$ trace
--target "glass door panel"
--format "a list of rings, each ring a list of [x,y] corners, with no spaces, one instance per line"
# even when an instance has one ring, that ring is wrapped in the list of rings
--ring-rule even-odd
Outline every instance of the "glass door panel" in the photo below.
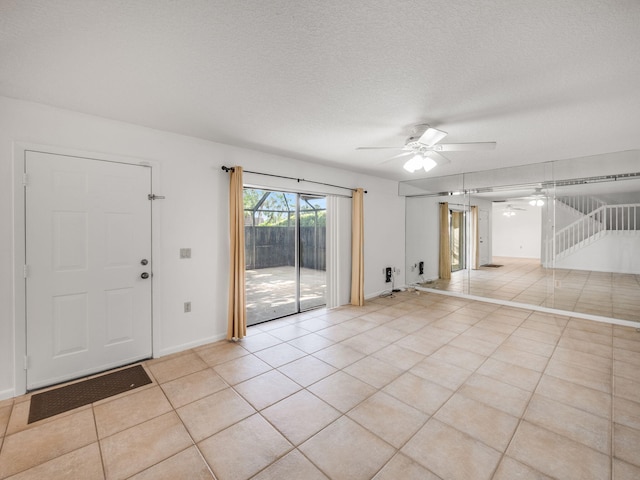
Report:
[[[300,312],[321,306],[326,304],[326,197],[306,195],[300,195],[300,204],[299,256],[300,264]]]
[[[246,289],[247,325],[252,325],[293,314],[325,304],[326,277],[325,272],[325,230],[326,198],[293,193],[250,188],[244,188]]]
[[[451,258],[451,271],[454,272],[464,269],[465,257],[464,234],[464,212],[460,211],[451,211],[450,236]]]
[[[296,196],[291,193],[245,188],[244,193],[245,227],[245,261],[246,265],[245,280],[245,295],[247,310],[247,326],[292,314],[297,312],[297,282],[295,254],[296,234]]]

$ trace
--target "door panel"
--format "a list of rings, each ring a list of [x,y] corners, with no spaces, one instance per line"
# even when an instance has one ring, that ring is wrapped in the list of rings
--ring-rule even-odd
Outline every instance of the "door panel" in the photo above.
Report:
[[[321,196],[245,188],[244,193],[245,225],[245,237],[247,326],[293,314],[326,304],[326,252],[324,247],[326,226],[326,198]]]
[[[479,245],[480,261],[480,265],[485,265],[491,263],[492,259],[490,254],[489,231],[489,212],[486,210],[480,209],[478,218],[479,224]]]
[[[151,269],[140,264],[141,259],[151,259],[151,206],[147,196],[150,191],[151,169],[147,167],[36,152],[27,152],[25,167],[28,179],[25,197],[26,205],[26,239],[27,353],[28,357],[27,388],[32,389],[89,374],[149,357],[151,353],[151,279],[141,279],[141,273]]]
[[[302,311],[326,305],[326,196],[301,195],[299,247],[300,281],[300,310]]]

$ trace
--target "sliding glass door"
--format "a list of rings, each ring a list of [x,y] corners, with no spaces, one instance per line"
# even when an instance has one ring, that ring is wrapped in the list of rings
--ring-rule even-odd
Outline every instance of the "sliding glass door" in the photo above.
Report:
[[[465,215],[463,211],[450,210],[450,241],[451,263],[451,271],[454,272],[461,270],[465,268],[465,247],[464,243],[465,235],[464,229]]]
[[[322,196],[251,188],[244,188],[247,325],[252,325],[318,307],[326,304],[326,198]]]

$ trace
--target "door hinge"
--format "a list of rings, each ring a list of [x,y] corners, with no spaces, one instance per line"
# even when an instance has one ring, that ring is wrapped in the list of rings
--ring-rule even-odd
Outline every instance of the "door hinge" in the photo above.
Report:
[[[165,196],[161,196],[153,194],[148,194],[148,200],[156,200],[165,199]]]
[[[23,267],[23,275],[25,279],[28,278],[29,272],[29,266],[25,264]]]
[[[23,173],[23,175],[22,182],[25,187],[28,185],[28,175],[27,173]]]
[[[29,369],[31,365],[30,364],[30,357],[27,355],[25,355],[24,358],[24,370],[28,370]]]

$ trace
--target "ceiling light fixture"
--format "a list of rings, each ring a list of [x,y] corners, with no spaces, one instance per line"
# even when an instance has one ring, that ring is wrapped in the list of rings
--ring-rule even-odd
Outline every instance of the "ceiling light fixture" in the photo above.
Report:
[[[528,203],[532,206],[536,206],[540,207],[544,205],[544,201],[542,199],[538,198],[539,199],[533,199]]]
[[[438,164],[432,159],[418,154],[414,156],[404,164],[404,169],[411,173],[412,173],[418,170],[423,169],[427,172],[434,168]]]
[[[504,211],[503,214],[504,216],[509,217],[514,216],[516,214],[515,212],[511,210],[506,210],[508,211]]]

